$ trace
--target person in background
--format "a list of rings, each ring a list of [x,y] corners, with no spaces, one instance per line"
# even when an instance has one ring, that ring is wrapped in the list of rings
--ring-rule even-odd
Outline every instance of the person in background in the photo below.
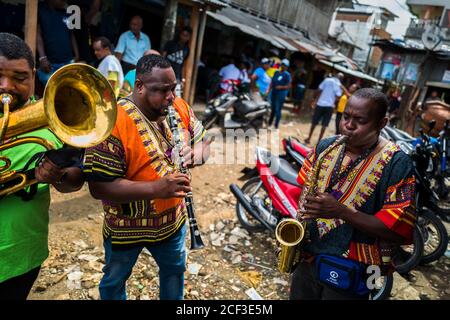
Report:
[[[399,115],[401,100],[401,93],[399,88],[395,88],[395,90],[389,94],[388,99],[389,97],[389,104],[387,118],[388,116],[389,125],[394,127],[396,126],[399,119]]]
[[[176,92],[178,92],[177,96],[181,96],[182,87],[184,86],[185,78],[185,61],[189,55],[190,50],[188,44],[190,40],[192,33],[192,27],[186,26],[178,33],[176,38],[172,40],[167,42],[163,49],[162,56],[166,58],[171,64],[176,76],[177,81],[177,85]]]
[[[309,144],[314,130],[318,123],[321,121],[322,128],[319,137],[319,141],[321,140],[329,123],[330,122],[337,98],[342,95],[342,87],[341,82],[345,76],[341,73],[338,73],[337,77],[332,76],[325,78],[319,86],[319,90],[317,91],[315,96],[315,100],[312,105],[314,109],[315,108],[312,120],[310,131],[307,139],[305,139],[305,143]]]
[[[123,71],[125,74],[129,71],[136,68],[137,61],[144,55],[144,52],[151,49],[151,45],[150,38],[146,34],[141,31],[143,26],[143,21],[140,16],[136,15],[131,18],[130,23],[130,30],[123,33],[119,38],[117,46],[115,50],[115,54],[117,58],[121,61]]]
[[[232,82],[236,82],[239,80],[241,72],[238,67],[236,67],[235,61],[234,57],[229,59],[229,64],[228,64],[220,69],[219,74],[221,77],[221,83],[220,85],[222,92],[230,92],[233,90],[233,86]]]
[[[239,82],[240,80],[241,90],[243,92],[249,92],[250,88],[251,80],[249,76],[249,73],[251,66],[250,62],[246,61],[241,61],[239,65],[240,71]]]
[[[297,60],[295,63],[296,65],[296,69],[293,75],[292,84],[293,89],[292,96],[294,107],[292,111],[295,113],[300,113],[306,87],[306,72],[302,66],[300,61]]]
[[[68,21],[68,15],[65,10],[66,2],[63,0],[47,0],[39,6],[38,16],[37,37],[37,51],[39,55],[39,69],[37,72],[38,78],[44,87],[48,80],[53,73],[60,68],[68,64],[79,60],[79,55],[78,48],[74,34],[69,28]]]
[[[271,81],[271,79],[266,72],[266,71],[270,66],[270,60],[267,58],[262,58],[260,67],[256,68],[251,77],[252,85],[252,87],[257,90],[262,98],[266,98],[269,92],[270,85]]]
[[[442,101],[441,97],[439,96],[438,91],[434,90],[430,93],[432,94],[426,99],[427,103],[429,101]]]
[[[266,71],[270,78],[274,78],[273,77],[276,71],[278,71],[281,65],[281,60],[279,57],[279,50],[275,48],[273,48],[268,51],[273,55],[269,58],[270,62],[270,66]]]
[[[340,134],[339,126],[342,116],[343,113],[348,100],[354,92],[358,89],[358,85],[356,84],[352,84],[347,92],[346,88],[344,86],[340,86],[344,92],[340,98],[336,109],[336,117],[335,121],[336,129],[336,135]]]
[[[124,77],[121,65],[119,61],[112,53],[112,45],[110,41],[105,37],[99,37],[94,40],[93,45],[94,53],[97,59],[101,60],[98,69],[108,80],[114,90],[116,97],[118,97],[124,81]]]
[[[271,85],[271,101],[272,111],[269,122],[271,126],[275,117],[275,129],[278,129],[279,123],[281,119],[282,112],[282,108],[291,86],[291,76],[288,70],[290,64],[288,59],[283,59],[281,62],[280,70],[276,71],[272,79]]]
[[[123,97],[129,94],[133,91],[135,83],[136,75],[136,69],[132,69],[126,74],[124,78],[124,82],[121,90],[120,97]],[[159,55],[160,55],[160,53],[154,49],[150,49],[145,52],[143,56],[152,54]]]
[[[93,24],[97,17],[101,16],[101,8],[102,0],[68,0],[67,2],[69,6],[74,5],[78,6],[81,10],[81,23],[80,28],[75,28],[73,31],[78,47],[79,51],[79,55],[80,61],[94,66],[95,61],[94,56],[92,50],[92,42],[96,37],[92,35],[91,28]]]

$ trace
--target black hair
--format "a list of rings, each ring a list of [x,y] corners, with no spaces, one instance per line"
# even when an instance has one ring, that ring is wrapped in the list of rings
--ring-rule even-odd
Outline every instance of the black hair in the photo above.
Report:
[[[29,46],[20,38],[15,35],[8,33],[0,33],[0,56],[2,56],[9,60],[23,59],[27,60],[28,64],[31,69],[34,69],[35,63],[32,52]]]
[[[130,19],[130,23],[132,19],[137,18],[141,19],[142,22],[143,20],[142,16],[138,14],[134,14]]]
[[[377,117],[380,122],[385,116],[388,108],[388,106],[389,102],[386,95],[380,91],[372,88],[361,88],[354,92],[353,96],[352,97],[370,100],[374,105],[377,109]]]
[[[142,75],[148,73],[150,74],[155,67],[157,68],[166,69],[171,67],[171,65],[169,61],[165,58],[159,55],[151,54],[150,55],[146,55],[140,58],[137,64],[136,71],[136,75]]]
[[[103,36],[101,37],[99,37],[95,38],[94,42],[100,42],[102,48],[109,48],[112,52],[113,48],[112,45],[109,39]]]
[[[192,34],[192,28],[189,26],[185,26],[181,29],[181,33],[185,31],[189,33],[190,34]]]

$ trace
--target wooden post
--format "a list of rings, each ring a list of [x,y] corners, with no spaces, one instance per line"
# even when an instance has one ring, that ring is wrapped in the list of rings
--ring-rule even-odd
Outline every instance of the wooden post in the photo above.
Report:
[[[31,49],[34,56],[35,56],[36,52],[37,25],[38,11],[38,0],[26,0],[25,15],[25,41]]]
[[[162,53],[165,45],[168,41],[173,39],[175,32],[175,28],[177,16],[178,0],[168,0],[166,6],[165,10],[163,30],[162,31],[160,45],[160,52]]]
[[[190,104],[193,104],[195,96],[198,71],[198,63],[199,63],[202,51],[203,43],[205,28],[206,28],[207,12],[208,8],[206,7],[202,9],[201,8],[200,18],[200,22],[198,34],[197,45],[195,52],[195,57],[193,73],[191,88],[190,94],[189,99],[190,97]]]
[[[197,43],[197,39],[199,23],[199,7],[195,6],[192,9],[191,21],[190,21],[192,32],[189,45],[190,51],[194,53],[189,55],[186,61],[186,81],[185,86],[183,92],[183,97],[190,105],[193,100],[190,96],[190,92],[193,78],[192,80],[194,66],[195,54]]]

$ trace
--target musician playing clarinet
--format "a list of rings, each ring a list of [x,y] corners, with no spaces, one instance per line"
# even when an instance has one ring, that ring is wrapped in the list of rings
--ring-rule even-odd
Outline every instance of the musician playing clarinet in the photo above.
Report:
[[[179,300],[183,299],[186,256],[185,240],[187,220],[185,198],[192,189],[189,175],[181,173],[173,160],[172,152],[174,148],[171,129],[167,119],[169,108],[174,108],[179,128],[185,142],[179,153],[183,160],[182,165],[188,168],[203,164],[209,156],[209,142],[205,137],[206,131],[190,107],[183,99],[175,97],[176,77],[169,61],[158,55],[148,55],[141,58],[137,64],[135,85],[132,94],[118,101],[118,117],[111,135],[106,141],[86,151],[84,170],[92,196],[102,201],[105,217],[103,227],[105,258],[104,274],[99,286],[101,299],[126,300],[126,282],[143,247],[148,249],[159,267],[160,299]]]

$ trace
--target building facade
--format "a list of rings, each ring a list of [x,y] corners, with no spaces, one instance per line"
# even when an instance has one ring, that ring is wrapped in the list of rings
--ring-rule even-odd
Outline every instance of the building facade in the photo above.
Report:
[[[430,37],[430,39],[438,37],[440,41],[433,50],[446,49],[450,49],[450,1],[446,0],[407,0],[407,3],[411,11],[417,18],[412,20],[405,34],[405,39],[422,42],[422,39],[427,32]],[[431,40],[431,45],[433,44]]]
[[[329,37],[338,43],[353,43],[355,47],[352,57],[350,56],[361,68],[367,70],[373,74],[375,71],[382,53],[377,49],[371,49],[371,43],[376,39],[390,39],[391,35],[386,30],[389,21],[393,21],[397,16],[395,14],[384,8],[366,5],[353,4],[353,8],[338,8],[334,13],[328,31]]]
[[[352,0],[279,0],[275,1],[271,0],[225,0],[226,3],[246,9],[262,17],[265,17],[272,21],[301,30],[311,37],[316,37],[324,42],[327,38],[328,29],[333,13],[337,7],[352,7]]]

